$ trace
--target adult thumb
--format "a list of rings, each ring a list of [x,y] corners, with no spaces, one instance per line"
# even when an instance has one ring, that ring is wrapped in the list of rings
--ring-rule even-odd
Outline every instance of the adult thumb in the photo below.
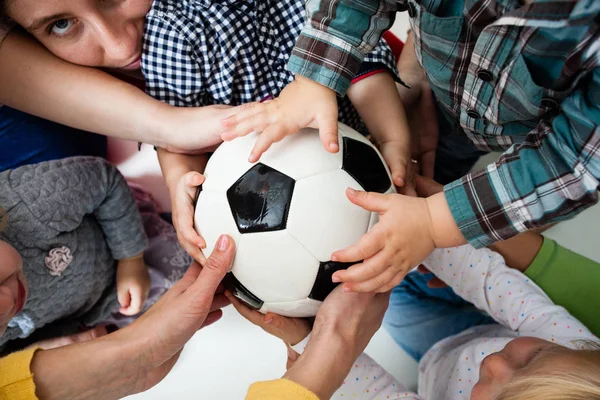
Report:
[[[220,236],[212,253],[208,258],[195,282],[190,286],[190,290],[193,294],[202,304],[206,304],[209,308],[217,288],[232,264],[235,252],[235,242],[227,235]]]

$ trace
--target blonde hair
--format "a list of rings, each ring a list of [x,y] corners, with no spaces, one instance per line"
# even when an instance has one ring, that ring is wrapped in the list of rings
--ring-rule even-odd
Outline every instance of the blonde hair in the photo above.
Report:
[[[578,344],[576,348],[583,348],[583,350],[569,352],[574,362],[568,362],[566,366],[553,360],[554,370],[548,371],[542,369],[542,362],[537,363],[505,384],[496,400],[600,400],[600,344],[592,342],[587,342],[583,344]]]

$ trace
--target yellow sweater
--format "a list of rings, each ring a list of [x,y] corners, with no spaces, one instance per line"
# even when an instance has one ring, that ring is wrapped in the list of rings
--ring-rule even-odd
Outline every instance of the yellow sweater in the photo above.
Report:
[[[37,400],[33,378],[33,374],[30,369],[31,362],[35,352],[38,349],[31,349],[12,354],[0,359],[0,400]],[[285,379],[279,379],[277,380],[253,383],[250,388],[247,395],[246,400],[319,400],[319,398],[310,391],[295,382]]]
[[[277,380],[253,383],[250,387],[245,400],[320,400],[317,396],[307,389],[296,383],[287,379],[279,379]]]
[[[36,400],[35,387],[33,379],[33,374],[30,369],[31,362],[34,354],[38,348],[34,348],[9,355],[0,359],[0,400]]]

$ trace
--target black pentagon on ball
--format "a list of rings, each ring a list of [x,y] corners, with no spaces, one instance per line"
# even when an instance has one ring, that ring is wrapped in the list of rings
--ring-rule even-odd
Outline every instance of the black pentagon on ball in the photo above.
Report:
[[[295,184],[295,180],[284,174],[262,163],[258,163],[251,168],[227,190],[228,202],[238,229],[240,233],[248,233],[274,231],[285,229],[292,196]]]
[[[332,282],[332,275],[339,270],[346,269],[356,263],[346,263],[330,261],[326,262],[321,262],[315,282],[311,291],[308,297],[315,300],[324,301],[329,294],[339,283]]]
[[[384,193],[393,185],[381,159],[374,148],[362,142],[348,137],[343,137],[343,163],[342,168],[358,182],[365,191],[373,192]]]
[[[231,292],[233,296],[240,300],[241,302],[254,309],[259,310],[263,305],[265,303],[252,293],[244,286],[240,282],[231,272],[226,274],[224,280],[224,284],[225,288]]]

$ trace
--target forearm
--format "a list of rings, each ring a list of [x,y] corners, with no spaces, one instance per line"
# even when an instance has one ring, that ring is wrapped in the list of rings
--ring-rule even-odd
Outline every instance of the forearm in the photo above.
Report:
[[[416,56],[414,45],[414,35],[410,31],[397,64],[399,76],[410,88],[408,88],[400,84],[396,85],[403,103],[406,107],[417,104],[423,90],[429,90],[429,85],[425,73]]]
[[[436,248],[446,248],[465,244],[466,240],[457,225],[454,219],[443,191],[431,196],[426,199],[430,217],[431,235],[435,244]]]
[[[53,399],[66,400],[92,399],[96,400],[111,399],[118,399],[137,392],[142,385],[143,377],[142,363],[133,345],[122,338],[117,333],[86,342],[50,350],[39,351],[34,355],[31,365],[31,370],[34,376],[37,397],[41,400],[49,400]]]
[[[166,145],[158,128],[161,116],[170,107],[151,98],[137,88],[97,69],[81,67],[66,62],[54,56],[33,40],[13,31],[5,40],[0,48],[0,103],[66,125],[84,130],[129,140],[141,141],[159,146]]]
[[[329,399],[341,385],[348,373],[355,359],[354,353],[347,350],[354,348],[339,335],[327,327],[323,328],[315,326],[311,339],[308,346],[300,357],[288,370],[283,377],[299,384],[313,393],[321,399]]]
[[[386,142],[397,141],[408,150],[406,155],[410,154],[410,137],[407,119],[403,105],[396,89],[394,79],[390,73],[386,72],[373,75],[353,84],[348,91],[348,96],[365,124],[369,132],[379,144]]]
[[[529,267],[536,257],[545,239],[540,234],[532,232],[526,232],[504,241],[497,242],[489,246],[492,250],[502,255],[505,260],[507,265],[522,272],[524,272]]]
[[[173,153],[163,149],[157,149],[158,157],[163,175],[170,194],[176,193],[176,187],[182,176],[188,172],[193,171],[203,173],[204,170],[208,161],[208,155],[204,154],[198,155],[188,155]]]

